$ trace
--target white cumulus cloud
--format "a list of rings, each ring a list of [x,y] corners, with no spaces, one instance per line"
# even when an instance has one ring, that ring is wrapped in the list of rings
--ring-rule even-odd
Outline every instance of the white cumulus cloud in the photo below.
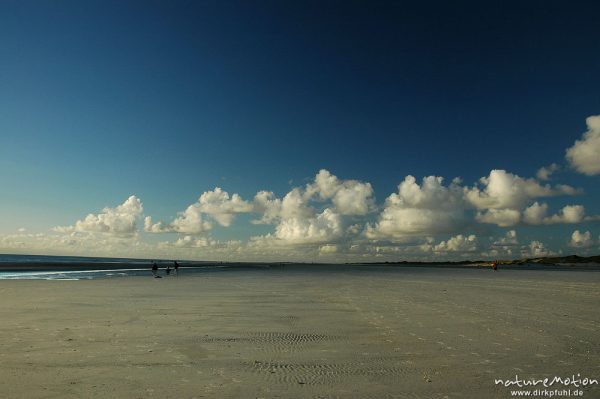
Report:
[[[566,150],[566,158],[572,167],[579,172],[590,176],[600,174],[600,115],[587,117],[586,122],[588,129],[583,135],[581,140],[577,140],[573,146]]]
[[[593,242],[590,231],[583,232],[583,233],[576,229],[572,234],[569,244],[570,247],[581,248],[585,248],[589,247],[593,245]]]
[[[528,224],[537,225],[542,224],[544,220],[547,216],[548,206],[545,202],[541,204],[536,201],[530,206],[526,208],[523,212],[523,216],[524,222]]]
[[[420,186],[414,177],[409,175],[404,180],[398,187],[398,193],[391,194],[386,200],[384,208],[374,226],[368,225],[365,234],[367,238],[376,239],[394,239],[409,235],[421,235],[442,233],[455,231],[464,221],[464,207],[462,197],[462,190],[456,179],[448,186],[444,186],[442,177],[431,176],[425,177]]]
[[[198,204],[192,204],[186,208],[186,210],[180,213],[178,217],[174,219],[171,223],[166,224],[161,221],[154,223],[151,217],[147,216],[144,221],[144,228],[146,232],[153,233],[165,233],[172,232],[195,235],[204,233],[211,230],[213,226],[209,221],[205,220],[199,207]]]
[[[478,211],[475,218],[479,223],[495,224],[501,227],[508,227],[516,225],[520,222],[521,216],[520,211],[513,209],[489,209],[485,211]]]
[[[375,206],[373,195],[373,190],[370,184],[354,180],[342,180],[324,169],[319,171],[312,182],[303,187],[297,187],[288,192],[282,199],[277,198],[271,191],[262,191],[257,193],[253,201],[254,211],[260,215],[259,219],[252,221],[256,224],[275,224],[275,232],[263,236],[253,237],[252,245],[256,247],[262,245],[291,246],[296,245],[304,246],[332,244],[349,235],[356,234],[359,228],[356,224],[349,226],[349,217],[363,216],[370,212]]]
[[[555,215],[547,216],[548,205],[545,203],[540,204],[536,202],[524,210],[523,214],[525,223],[534,225],[547,224],[559,224],[557,223],[570,224],[579,223],[583,221],[585,217],[585,208],[581,205],[568,205],[564,207]]]
[[[327,255],[336,254],[338,251],[338,246],[336,245],[331,244],[327,244],[322,246],[319,248],[319,254],[322,255]]]
[[[345,180],[341,181],[335,176],[328,171],[323,169],[316,175],[314,183],[308,186],[306,191],[309,195],[316,192],[322,200],[331,199],[334,206],[333,210],[342,215],[366,215],[375,207],[372,187],[370,183],[365,183],[355,180]]]
[[[97,233],[102,233],[126,236],[135,234],[137,232],[136,221],[142,215],[143,209],[142,203],[136,196],[132,195],[126,201],[114,208],[105,207],[100,214],[89,214],[82,220],[78,220],[73,226],[60,226],[53,228],[54,231],[62,233],[80,232]]]
[[[261,218],[251,222],[254,224],[272,224],[277,221],[281,214],[282,203],[281,199],[277,198],[273,192],[267,191],[260,191],[255,195],[253,203],[255,212],[261,214]]]
[[[427,176],[420,180],[408,175],[399,183],[397,192],[391,193],[380,206],[378,214],[371,214],[378,208],[371,184],[363,181],[341,179],[324,169],[319,171],[312,180],[279,196],[268,190],[260,191],[251,199],[245,200],[237,193],[230,194],[219,187],[203,192],[194,203],[166,221],[158,221],[149,216],[144,217],[144,231],[151,233],[179,233],[170,243],[146,244],[139,240],[147,237],[137,234],[137,225],[143,216],[143,208],[140,200],[133,195],[120,205],[91,214],[70,226],[53,228],[56,234],[44,238],[44,248],[64,248],[66,253],[81,253],[88,245],[92,254],[112,248],[122,254],[130,245],[134,251],[161,256],[180,254],[196,258],[233,259],[316,259],[320,256],[329,256],[337,260],[360,260],[372,257],[389,260],[404,258],[438,260],[438,253],[450,258],[459,258],[465,253],[513,255],[540,256],[552,253],[539,241],[531,241],[529,245],[518,245],[516,229],[508,231],[504,237],[487,237],[482,243],[475,234],[468,235],[465,231],[489,231],[479,223],[501,226],[567,224],[600,220],[600,216],[586,216],[583,205],[568,205],[549,213],[549,205],[536,198],[579,194],[578,190],[566,185],[551,185],[539,181],[549,178],[558,167],[553,164],[538,171],[538,179],[526,178],[501,170],[493,170],[474,185],[465,185],[457,178],[446,184],[441,176]],[[251,213],[254,219],[251,223],[271,225],[259,227],[263,235],[251,237],[247,242],[214,240],[208,233],[218,226],[230,227],[238,215]],[[23,234],[0,238],[5,248],[21,248],[43,240]],[[574,246],[589,245],[585,233],[571,239]],[[103,248],[96,248],[91,241],[96,235]]]
[[[491,247],[489,254],[491,256],[506,255],[511,256],[513,255],[513,251],[517,248],[519,244],[516,230],[509,230],[501,237],[492,242]]]
[[[523,256],[538,257],[542,257],[554,254],[546,248],[545,244],[537,240],[532,240],[529,245],[522,253]]]
[[[497,240],[492,244],[495,246],[513,246],[518,245],[517,232],[514,230],[509,230],[511,231],[507,231],[505,235]]]
[[[542,167],[537,171],[536,176],[539,180],[543,180],[545,181],[550,179],[552,174],[557,171],[560,170],[560,167],[557,163],[553,163],[548,166]]]
[[[243,200],[238,194],[234,194],[230,197],[228,193],[217,186],[214,190],[204,192],[196,203],[189,206],[182,212],[170,223],[154,222],[150,216],[145,217],[144,228],[146,232],[155,233],[161,233],[172,232],[195,235],[201,234],[211,230],[214,227],[209,218],[215,221],[219,224],[225,227],[229,227],[237,214],[251,212],[254,208],[253,204]]]
[[[552,187],[549,185],[542,185],[534,179],[527,179],[502,170],[492,170],[488,176],[480,178],[480,183],[484,188],[482,189],[477,186],[469,188],[465,188],[465,199],[478,209],[513,209],[520,210],[530,199],[542,197],[547,197],[561,195],[574,195],[579,192],[575,188],[565,185],[559,185]]]
[[[184,237],[179,237],[176,241],[172,242],[164,242],[160,244],[164,248],[172,247],[181,248],[200,248],[207,249],[224,248],[236,244],[240,245],[240,241],[235,241],[221,242],[217,240],[207,237],[197,237],[189,235],[182,236]]]
[[[276,227],[274,237],[282,242],[286,244],[310,244],[329,243],[338,239],[343,235],[344,231],[342,223],[341,216],[330,209],[327,208],[315,217],[307,218],[298,217],[284,218]]]
[[[313,217],[316,212],[314,208],[309,205],[311,195],[307,195],[305,191],[300,188],[294,188],[283,197],[283,199],[276,198],[272,192],[262,191],[256,194],[254,201],[254,211],[263,216],[259,219],[252,222],[256,224],[274,224],[278,223],[282,220],[296,218],[301,219]]]
[[[438,244],[433,247],[433,251],[442,253],[447,252],[473,252],[477,250],[478,246],[478,241],[476,235],[464,235],[460,234],[450,238],[446,241],[442,241]]]
[[[227,192],[223,191],[220,187],[216,187],[214,190],[205,192],[200,196],[198,203],[198,209],[202,212],[209,215],[218,223],[223,226],[228,227],[230,226],[236,214],[245,213],[250,213],[253,209],[253,205],[243,200],[239,195],[235,193],[230,196]]]

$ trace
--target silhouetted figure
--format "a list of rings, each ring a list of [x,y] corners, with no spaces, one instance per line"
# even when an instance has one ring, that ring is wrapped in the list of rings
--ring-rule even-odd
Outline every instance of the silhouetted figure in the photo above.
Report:
[[[153,260],[152,270],[152,274],[156,279],[158,276],[158,266],[156,262],[154,261]]]
[[[178,276],[178,273],[179,265],[177,261],[174,261],[174,272],[175,276]]]
[[[170,275],[171,269],[170,265],[167,265],[167,269],[166,267],[165,272],[167,276]]]
[[[492,263],[492,268],[495,273],[497,271],[497,267],[498,263],[497,260],[494,260]]]

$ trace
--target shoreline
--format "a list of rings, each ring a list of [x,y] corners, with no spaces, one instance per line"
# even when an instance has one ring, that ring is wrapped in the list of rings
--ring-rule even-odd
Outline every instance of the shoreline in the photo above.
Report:
[[[173,266],[173,260],[162,259],[89,257],[73,256],[0,254],[0,272],[52,271],[57,270],[69,271],[88,270],[142,269],[151,267],[153,261],[160,267]],[[357,267],[395,267],[399,268],[408,267],[439,268],[488,268],[493,264],[491,260],[428,261],[344,262],[335,263],[321,262],[287,262],[225,261],[194,261],[177,259],[181,268],[194,267],[265,268],[296,267],[334,267],[338,266]],[[576,255],[558,257],[525,258],[509,260],[497,260],[499,269],[526,270],[600,270],[600,256],[581,257]]]
[[[304,268],[308,269],[325,268],[374,268],[396,268],[400,269],[407,268],[462,269],[490,269],[490,264],[486,262],[470,262],[466,263],[456,262],[418,262],[380,263],[298,263],[234,262],[179,262],[180,267],[183,271],[187,268],[215,268],[213,267],[236,269],[267,269]],[[80,271],[103,270],[151,270],[151,263],[106,262],[0,262],[0,272],[32,272],[55,271]],[[546,270],[567,271],[571,270],[584,271],[600,271],[600,263],[524,263],[498,264],[498,270]],[[172,262],[156,262],[161,270],[168,265],[172,266]]]

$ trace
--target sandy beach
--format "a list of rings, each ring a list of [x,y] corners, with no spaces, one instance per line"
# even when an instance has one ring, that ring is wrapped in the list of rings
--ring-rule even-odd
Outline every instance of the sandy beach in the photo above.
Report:
[[[73,281],[0,281],[0,376],[0,398],[421,398],[509,398],[511,388],[495,385],[494,379],[534,378],[578,376],[600,379],[600,272],[527,271],[507,270],[496,273],[480,269],[436,269],[285,266],[281,268],[213,271],[166,278],[134,277]],[[586,398],[599,397],[600,387],[596,385],[581,388]]]

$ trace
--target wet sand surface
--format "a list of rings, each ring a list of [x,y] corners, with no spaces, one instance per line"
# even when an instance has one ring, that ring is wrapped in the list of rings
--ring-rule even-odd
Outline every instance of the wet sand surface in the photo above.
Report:
[[[495,385],[493,379],[564,377],[579,373],[584,377],[600,379],[600,272],[525,271],[507,270],[493,273],[489,270],[333,267],[289,267],[271,269],[227,270],[164,278],[129,277],[83,281],[0,281],[0,398],[435,398],[509,398],[511,389]],[[600,397],[599,386],[582,388],[586,398]]]

